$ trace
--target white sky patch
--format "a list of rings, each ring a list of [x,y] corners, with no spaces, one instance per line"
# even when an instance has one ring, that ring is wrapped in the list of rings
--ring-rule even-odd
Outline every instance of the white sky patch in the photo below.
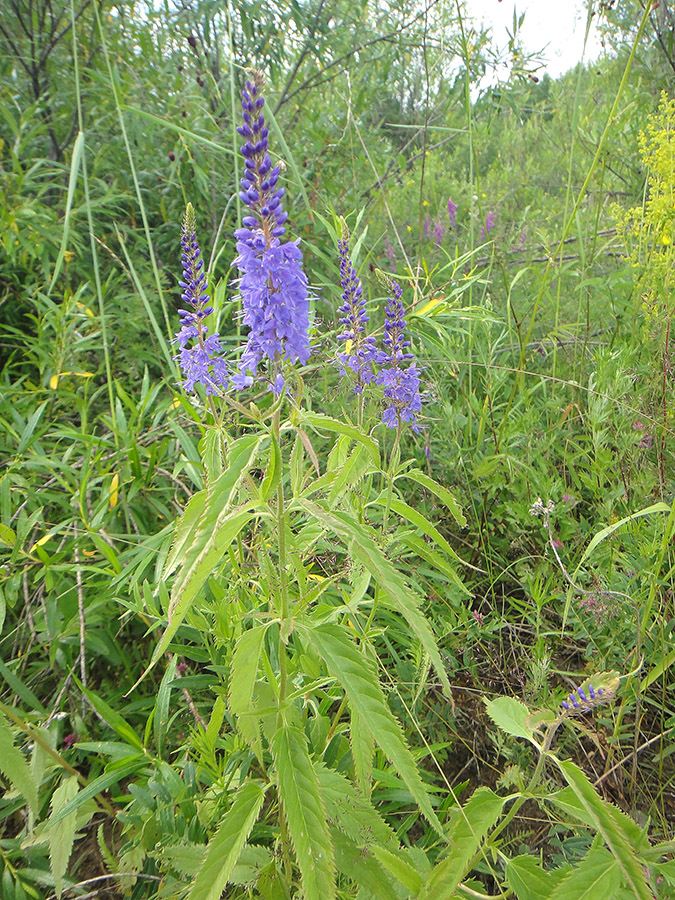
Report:
[[[506,47],[509,39],[507,31],[513,32],[514,8],[518,16],[524,12],[525,16],[520,34],[521,42],[527,54],[540,52],[546,67],[537,74],[548,73],[552,78],[556,78],[576,65],[583,58],[585,62],[595,61],[602,51],[599,35],[595,23],[597,17],[593,18],[585,50],[584,43],[587,15],[583,0],[500,0],[466,0],[468,14],[492,29],[494,42],[500,48]]]

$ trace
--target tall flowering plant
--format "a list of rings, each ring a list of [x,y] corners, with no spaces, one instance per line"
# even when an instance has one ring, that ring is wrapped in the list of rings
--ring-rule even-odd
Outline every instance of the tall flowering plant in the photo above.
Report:
[[[446,536],[400,493],[400,484],[412,482],[435,498],[459,527],[466,523],[454,496],[402,453],[407,433],[422,429],[423,387],[411,343],[402,287],[387,275],[384,328],[373,328],[364,288],[351,255],[349,231],[343,221],[338,241],[339,278],[336,347],[322,360],[312,350],[311,294],[299,243],[289,239],[280,166],[270,159],[261,74],[254,73],[243,89],[241,198],[247,210],[236,236],[236,284],[247,341],[241,351],[227,356],[210,320],[214,315],[192,207],[188,206],[181,232],[182,262],[180,329],[174,340],[185,392],[205,395],[200,445],[205,488],[193,495],[176,526],[161,578],[169,587],[163,630],[145,675],[168,649],[205,661],[216,700],[205,730],[194,737],[212,762],[198,777],[209,783],[209,802],[199,807],[199,826],[212,835],[188,891],[188,900],[217,900],[235,882],[268,897],[334,900],[339,896],[432,898],[454,894],[482,854],[480,848],[507,801],[488,790],[475,811],[468,803],[462,816],[446,816],[422,775],[381,684],[377,665],[383,614],[400,624],[388,636],[400,658],[421,656],[453,714],[454,707],[448,672],[425,609],[424,589],[414,574],[419,563],[436,570],[469,600],[458,566],[463,564]],[[311,358],[347,388],[340,396],[345,416],[331,417],[300,371]],[[410,798],[415,815],[391,816],[374,761]],[[569,720],[570,704],[592,706],[610,693],[610,685],[596,681],[569,696],[557,721]],[[259,379],[263,387],[247,405],[241,391],[256,392]],[[378,410],[367,424],[366,410]],[[422,834],[421,847],[410,849]]]

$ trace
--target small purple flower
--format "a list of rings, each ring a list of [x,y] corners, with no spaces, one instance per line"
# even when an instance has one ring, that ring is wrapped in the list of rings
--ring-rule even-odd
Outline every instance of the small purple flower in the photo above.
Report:
[[[520,234],[519,241],[518,252],[522,252],[525,250],[525,246],[527,237],[527,230],[523,229]]]
[[[480,235],[480,240],[485,240],[490,231],[493,229],[496,223],[496,213],[493,211],[489,211],[486,216],[485,223],[482,227]]]
[[[436,244],[440,246],[444,237],[446,229],[440,219],[434,224],[434,235]]]
[[[423,222],[424,234],[425,238],[428,239],[430,235],[430,232],[432,224],[432,220],[430,216],[426,216]]]
[[[450,224],[453,229],[457,228],[456,227],[456,220],[458,205],[453,202],[452,198],[448,198],[448,212]]]
[[[274,396],[277,397],[281,394],[286,385],[285,379],[281,373],[276,375],[276,376],[273,382],[270,383],[267,390],[273,392]]]
[[[377,377],[377,383],[384,387],[384,398],[385,408],[381,419],[387,428],[397,428],[402,422],[409,423],[415,433],[419,432],[417,417],[421,410],[420,373],[414,361],[414,353],[406,352],[411,342],[405,339],[405,309],[401,299],[403,292],[398,283],[390,279],[386,279],[393,295],[388,301],[385,310],[384,344],[386,351],[379,353],[377,361],[380,365],[390,364],[382,369]],[[405,369],[401,364],[413,360]]]
[[[561,714],[566,714],[581,713],[592,710],[597,706],[611,699],[613,692],[611,690],[600,687],[596,689],[590,682],[585,689],[581,686],[568,695],[566,699],[562,701],[561,708]]]
[[[247,344],[241,358],[239,374],[231,378],[232,386],[239,388],[250,384],[260,362],[265,358],[277,363],[283,359],[304,364],[310,356],[309,335],[309,295],[308,282],[302,267],[302,254],[297,242],[282,242],[287,215],[281,204],[284,188],[278,186],[281,166],[272,167],[268,151],[268,131],[262,111],[264,100],[260,93],[263,83],[263,75],[255,71],[252,81],[247,80],[242,102],[244,124],[237,129],[247,141],[240,150],[246,163],[240,196],[251,212],[243,217],[243,227],[235,231],[238,255],[235,262],[240,274],[239,287],[243,311],[243,322],[250,330]]]
[[[341,223],[342,238],[338,242],[342,296],[342,304],[338,309],[339,321],[344,330],[338,334],[338,340],[344,342],[345,346],[344,352],[337,353],[341,375],[355,377],[354,393],[361,394],[364,386],[376,380],[373,365],[377,356],[375,337],[365,336],[365,327],[370,318],[366,313],[366,303],[361,284],[350,257],[349,240],[349,233],[346,223],[342,218]]]
[[[181,230],[183,280],[178,283],[183,290],[182,299],[186,307],[178,310],[182,325],[173,342],[181,348],[175,357],[186,378],[182,385],[183,389],[191,393],[199,383],[204,386],[207,394],[217,393],[228,386],[228,370],[222,355],[223,350],[217,333],[211,334],[204,320],[214,311],[209,304],[208,285],[200,250],[196,238],[195,215],[192,204],[188,203]]]

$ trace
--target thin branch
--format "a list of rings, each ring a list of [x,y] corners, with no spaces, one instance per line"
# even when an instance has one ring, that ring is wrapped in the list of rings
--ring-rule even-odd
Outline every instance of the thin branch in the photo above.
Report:
[[[430,4],[408,22],[388,33],[364,42],[358,45],[329,64],[310,77],[284,99],[284,104],[290,100],[300,92],[304,90],[310,89],[316,85],[312,83],[317,78],[356,54],[373,45],[383,41],[395,41],[400,38],[401,34],[429,12],[441,0],[433,0]],[[276,112],[281,104],[280,102],[274,112]]]

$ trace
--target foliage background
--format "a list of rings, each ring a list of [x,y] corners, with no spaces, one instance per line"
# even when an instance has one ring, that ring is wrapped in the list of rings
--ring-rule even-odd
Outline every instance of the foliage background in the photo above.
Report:
[[[388,696],[430,785],[438,768],[456,791],[522,788],[537,762],[527,747],[495,730],[480,698],[501,694],[551,708],[587,674],[616,669],[626,676],[618,702],[558,738],[558,754],[574,760],[605,796],[666,842],[672,837],[672,523],[655,504],[672,502],[670,292],[675,174],[672,151],[673,21],[665,4],[647,14],[632,0],[597,5],[607,53],[553,82],[523,50],[515,27],[502,82],[483,78],[496,65],[493,46],[458,4],[309,2],[164,4],[9,0],[0,10],[0,293],[2,358],[0,516],[0,691],[14,743],[30,762],[31,788],[9,790],[0,802],[2,898],[46,897],[64,887],[83,897],[93,884],[102,896],[178,896],[191,864],[183,848],[205,843],[222,811],[218,804],[239,752],[229,720],[208,727],[226,682],[234,627],[226,586],[212,579],[205,608],[162,665],[128,696],[158,642],[153,626],[164,604],[160,575],[177,515],[203,483],[201,408],[179,393],[169,341],[177,327],[178,225],[187,200],[194,204],[209,265],[219,328],[234,352],[241,338],[231,284],[238,202],[238,97],[248,64],[266,72],[275,146],[284,163],[293,233],[301,238],[311,282],[316,286],[319,351],[333,353],[338,286],[333,213],[346,216],[376,324],[382,323],[382,295],[373,268],[395,271],[406,284],[411,326],[433,392],[424,434],[408,440],[406,453],[458,498],[468,521],[463,530],[420,485],[405,492],[468,565],[460,571],[471,596],[422,565],[415,570],[454,690],[453,712],[411,635],[387,629],[376,641],[378,655],[391,679]],[[505,852],[539,855],[546,866],[581,858],[591,840],[557,814],[535,823],[524,808],[503,835]],[[378,807],[411,849],[426,847],[419,818],[380,759]],[[90,798],[69,821],[70,848],[43,824],[70,800],[75,786],[63,773],[102,785],[104,809]],[[332,368],[311,362],[306,375],[316,410],[340,418],[349,413]],[[556,501],[550,534],[528,512],[538,496]],[[130,768],[128,749],[151,746],[154,764]],[[494,891],[491,873],[479,861],[474,889]],[[335,563],[328,546],[316,558],[316,575]],[[41,831],[28,828],[24,809],[30,798]],[[592,537],[626,519],[626,523],[588,550]],[[671,891],[666,869],[655,891]],[[453,229],[447,200],[458,205]],[[488,213],[497,225],[482,235]],[[328,696],[321,716],[336,710]]]

